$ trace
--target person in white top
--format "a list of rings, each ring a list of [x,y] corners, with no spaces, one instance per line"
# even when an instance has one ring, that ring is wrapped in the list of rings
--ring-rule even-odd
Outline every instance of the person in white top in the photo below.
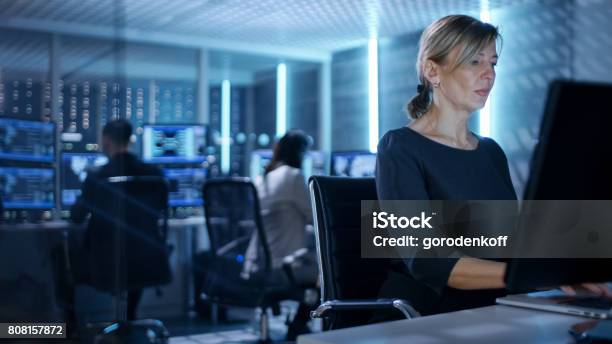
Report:
[[[272,159],[265,169],[264,174],[256,178],[254,182],[259,198],[263,224],[270,252],[273,270],[282,268],[283,258],[293,253],[299,249],[307,246],[306,226],[312,223],[312,211],[304,175],[301,171],[302,162],[309,145],[308,139],[301,131],[293,130],[283,136],[275,146]],[[258,247],[257,236],[253,236],[247,250],[245,260],[245,272],[251,272],[257,270]]]
[[[312,224],[312,213],[309,196],[304,175],[301,170],[303,159],[307,151],[309,143],[307,136],[299,130],[291,130],[275,144],[272,160],[266,167],[263,175],[257,177],[254,183],[257,190],[261,208],[263,225],[270,252],[273,270],[281,271],[284,258],[305,247],[309,247],[314,240],[312,233],[307,233],[307,226]],[[307,324],[312,305],[301,302],[292,321],[288,326],[286,340],[294,341],[297,335],[310,332]],[[310,284],[314,285],[318,272],[314,252],[312,249],[304,258],[303,267],[293,270],[294,277],[298,284],[305,285]],[[245,257],[244,272],[247,276],[258,269],[257,263],[259,243],[258,235],[254,234],[249,244]],[[282,273],[275,276],[285,276]]]

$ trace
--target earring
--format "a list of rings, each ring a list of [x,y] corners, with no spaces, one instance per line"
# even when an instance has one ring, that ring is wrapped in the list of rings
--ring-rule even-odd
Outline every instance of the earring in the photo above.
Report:
[[[433,83],[434,88],[438,88],[440,84],[440,82],[435,82],[437,83]]]

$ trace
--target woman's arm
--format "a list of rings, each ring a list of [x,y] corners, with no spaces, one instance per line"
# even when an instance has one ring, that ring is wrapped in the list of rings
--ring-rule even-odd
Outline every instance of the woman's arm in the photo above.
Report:
[[[447,284],[449,287],[466,290],[485,289],[505,288],[504,278],[506,267],[506,263],[468,257],[464,257],[459,259],[451,271]]]

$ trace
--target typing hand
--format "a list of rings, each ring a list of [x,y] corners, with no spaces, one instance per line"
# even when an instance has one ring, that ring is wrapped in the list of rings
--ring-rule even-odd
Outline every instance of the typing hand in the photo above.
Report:
[[[602,297],[608,298],[612,298],[612,290],[608,284],[604,283],[581,283],[583,284],[568,286],[561,286],[560,289],[568,295],[574,296],[582,289],[591,294]]]

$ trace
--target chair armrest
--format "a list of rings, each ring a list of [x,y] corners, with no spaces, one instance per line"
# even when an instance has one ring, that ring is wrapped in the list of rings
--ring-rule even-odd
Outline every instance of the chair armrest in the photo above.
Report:
[[[298,284],[295,278],[295,275],[293,271],[293,265],[298,262],[309,252],[307,248],[300,248],[291,254],[283,257],[283,263],[282,267],[289,280],[292,285],[296,285]]]
[[[318,306],[317,309],[310,313],[311,318],[322,318],[327,316],[330,312],[375,309],[395,309],[399,311],[408,319],[414,318],[420,316],[419,312],[414,309],[406,300],[398,299],[378,299],[374,300],[346,300],[348,301],[335,300],[327,301]]]

